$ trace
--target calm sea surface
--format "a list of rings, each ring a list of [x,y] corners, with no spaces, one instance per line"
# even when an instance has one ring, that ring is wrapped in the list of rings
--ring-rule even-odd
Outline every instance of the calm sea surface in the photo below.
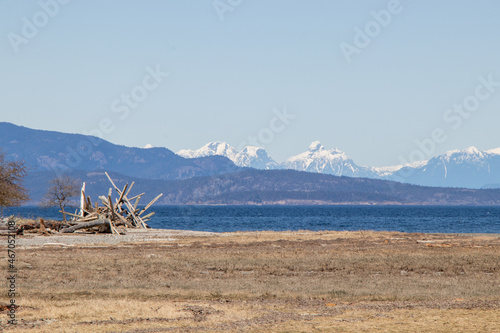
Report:
[[[500,233],[500,207],[456,207],[372,206],[155,206],[149,210],[157,212],[149,223],[152,228],[161,228],[218,232],[272,230],[278,231],[293,230],[377,230],[409,232],[470,233]],[[43,209],[36,207],[5,208],[4,215],[17,215],[25,217],[41,217],[49,219],[61,219],[61,215],[56,208],[52,209]]]

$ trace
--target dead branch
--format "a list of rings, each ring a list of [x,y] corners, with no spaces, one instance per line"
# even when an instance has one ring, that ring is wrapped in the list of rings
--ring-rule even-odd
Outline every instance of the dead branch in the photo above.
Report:
[[[81,222],[75,225],[60,230],[61,233],[71,233],[77,230],[89,228],[96,227],[96,226],[109,225],[110,221],[109,219],[108,219],[101,218],[96,220],[88,222]]]

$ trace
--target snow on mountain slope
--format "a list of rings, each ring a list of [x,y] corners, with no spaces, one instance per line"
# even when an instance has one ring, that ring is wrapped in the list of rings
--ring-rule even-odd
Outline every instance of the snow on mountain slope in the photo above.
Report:
[[[457,163],[484,163],[485,159],[487,158],[487,154],[482,152],[475,147],[471,146],[463,150],[454,150],[448,151],[444,154],[438,157],[443,161]]]
[[[422,161],[410,164],[384,167],[365,167],[356,165],[344,152],[338,149],[326,149],[317,141],[311,144],[308,151],[292,157],[281,164],[282,167],[296,170],[331,174],[341,176],[376,178],[427,186],[460,187],[474,188],[493,187],[500,183],[500,149],[495,149],[484,152],[472,146],[462,150],[452,150],[426,161]]]
[[[474,147],[470,147],[462,150],[452,150],[431,159],[426,163],[419,167],[406,167],[397,171],[387,178],[398,181],[421,185],[433,186],[456,187],[481,188],[490,184],[500,183],[500,155],[489,152],[483,152]]]
[[[245,147],[240,153],[235,148],[224,142],[217,141],[215,142],[211,142],[197,150],[191,150],[187,149],[178,151],[177,154],[186,158],[191,158],[209,156],[218,155],[226,157],[232,161],[238,166],[245,167],[250,167],[258,169],[274,169],[278,167],[278,165],[267,153],[263,148],[250,146]]]
[[[224,142],[218,141],[214,141],[216,142],[211,142],[200,148],[196,150],[185,149],[177,152],[177,155],[187,158],[193,158],[209,156],[217,155],[226,157],[234,162],[235,159],[238,152],[235,148]]]
[[[372,178],[376,176],[373,171],[366,167],[361,167],[357,165],[342,151],[336,148],[332,149],[326,149],[318,140],[310,144],[308,151],[289,158],[281,164],[281,168],[292,169],[302,171],[330,174],[340,176],[363,177],[370,177]]]
[[[383,177],[391,175],[399,170],[405,166],[403,165],[395,165],[395,166],[375,167],[371,167],[371,170],[380,177]]]
[[[500,155],[500,146],[499,148],[491,149],[492,150],[488,150],[485,152],[491,154],[496,155]]]
[[[214,155],[226,156],[238,166],[260,169],[290,169],[341,176],[375,178],[428,186],[481,188],[486,186],[497,187],[500,182],[500,148],[482,151],[474,147],[470,147],[462,150],[452,150],[426,161],[416,162],[411,164],[382,167],[371,167],[359,166],[342,151],[336,148],[327,150],[319,141],[312,142],[307,151],[289,158],[282,163],[276,163],[263,148],[247,146],[240,152],[226,143],[217,141],[210,143],[197,150],[182,150],[177,153],[182,156],[190,158]]]
[[[442,168],[444,173],[443,176],[446,180],[448,176],[448,169],[461,167],[459,171],[463,172],[468,169],[479,171],[482,169],[488,173],[490,172],[489,161],[489,154],[481,152],[475,147],[472,146],[463,150],[451,150],[442,155],[433,158],[423,167],[424,171],[431,170],[438,170]]]
[[[403,165],[386,166],[380,167],[370,167],[371,170],[380,178],[387,179],[403,168],[407,168],[414,169],[424,166],[429,162],[427,161],[417,161],[415,162]]]
[[[274,169],[278,168],[278,164],[272,159],[264,149],[259,147],[247,146],[242,151],[237,154],[235,159],[233,162],[237,165],[243,167],[250,167],[258,169]]]

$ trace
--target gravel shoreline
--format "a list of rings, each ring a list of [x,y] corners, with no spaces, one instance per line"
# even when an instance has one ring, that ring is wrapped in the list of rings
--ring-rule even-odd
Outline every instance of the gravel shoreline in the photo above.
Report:
[[[65,247],[70,246],[110,246],[122,243],[126,244],[135,243],[168,242],[173,242],[180,238],[187,237],[199,237],[228,236],[234,235],[234,232],[226,232],[222,233],[185,230],[161,229],[126,229],[126,235],[106,234],[75,233],[46,235],[36,234],[26,234],[22,236],[17,236],[16,241],[16,247],[21,248],[27,248],[51,246]],[[471,237],[500,237],[500,234],[483,234],[479,233],[473,234],[469,233],[459,234],[460,233],[438,234],[428,233],[427,236],[431,235]],[[316,233],[313,231],[281,231],[282,235],[289,234],[305,234]]]
[[[213,236],[218,233],[183,230],[155,229],[128,229],[126,235],[106,234],[91,234],[77,233],[54,235],[46,235],[29,234],[16,237],[16,246],[20,248],[25,248],[49,246],[58,246],[62,247],[69,246],[79,246],[83,245],[94,246],[105,245],[103,246],[115,245],[121,243],[148,242],[153,242],[157,241],[162,242],[175,241],[177,237],[183,237],[190,236],[194,237]]]

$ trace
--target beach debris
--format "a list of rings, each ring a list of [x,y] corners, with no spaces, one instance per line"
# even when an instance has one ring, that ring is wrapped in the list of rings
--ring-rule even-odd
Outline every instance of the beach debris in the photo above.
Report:
[[[140,194],[130,198],[128,196],[135,182],[125,185],[123,189],[118,188],[107,172],[105,173],[112,186],[109,190],[107,195],[103,195],[99,196],[102,206],[97,202],[93,202],[89,196],[86,196],[84,182],[81,191],[79,212],[75,214],[67,214],[73,217],[69,222],[70,226],[64,228],[58,231],[62,233],[70,233],[82,229],[93,229],[99,232],[107,233],[120,234],[116,227],[121,226],[125,228],[148,228],[146,223],[154,214],[154,212],[145,215],[146,212],[163,194],[157,196],[143,208],[138,207],[141,198],[145,193]],[[117,192],[118,197],[114,202],[112,199],[113,188]]]
[[[55,246],[68,247],[72,247],[75,245],[71,244],[57,243],[46,243],[42,244],[42,247],[47,246]]]
[[[222,313],[224,311],[216,310],[212,307],[207,307],[196,305],[188,305],[183,308],[183,311],[191,312],[193,316],[193,321],[198,322],[205,321],[208,315]]]
[[[24,232],[24,226],[16,222],[20,219],[13,216],[9,216],[0,220],[0,236],[7,236],[15,234],[16,235],[22,235]]]
[[[453,245],[454,244],[443,243],[441,244],[426,244],[427,247],[452,247]]]
[[[10,303],[0,302],[0,312],[9,311],[12,309],[18,309],[19,307],[18,305]]]
[[[80,206],[74,214],[66,212],[71,219],[65,222],[39,220],[35,222],[20,223],[20,221],[15,222],[17,233],[34,232],[46,235],[61,233],[72,233],[76,231],[84,229],[98,233],[102,233],[125,234],[124,228],[150,228],[146,224],[155,213],[153,212],[146,214],[147,210],[164,194],[157,195],[153,200],[143,207],[139,207],[140,200],[144,193],[128,198],[134,183],[126,184],[123,189],[118,188],[106,171],[105,173],[112,186],[106,195],[99,196],[101,206],[98,201],[93,202],[90,196],[86,195],[85,183],[83,183],[80,195]],[[4,229],[7,233],[7,221],[10,219],[5,219],[5,223],[0,223],[0,235]],[[112,200],[113,189],[117,192],[118,196],[114,201]]]

